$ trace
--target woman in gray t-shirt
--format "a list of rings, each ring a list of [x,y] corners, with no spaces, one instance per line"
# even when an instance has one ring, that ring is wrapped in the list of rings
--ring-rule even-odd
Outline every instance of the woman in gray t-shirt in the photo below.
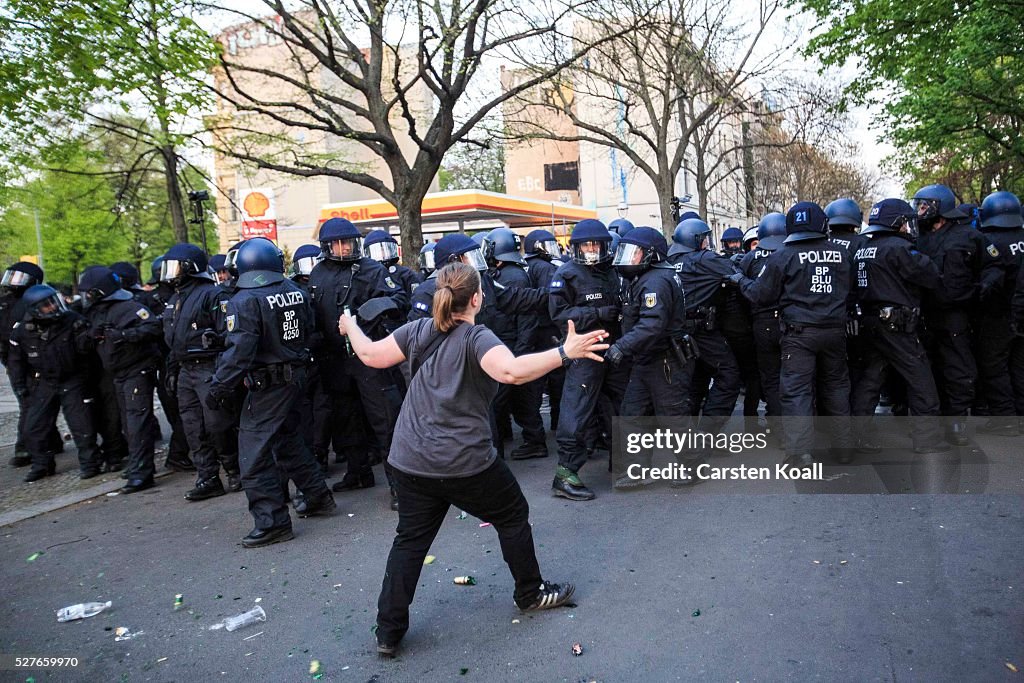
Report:
[[[394,470],[399,503],[399,525],[388,560],[378,605],[377,630],[378,653],[391,657],[408,628],[409,610],[425,557],[452,504],[495,526],[503,553],[515,581],[514,601],[524,611],[545,609],[566,604],[573,594],[574,586],[545,582],[541,577],[530,526],[528,504],[514,476],[502,460],[496,458],[490,435],[488,408],[500,383],[525,384],[576,358],[603,359],[594,352],[606,349],[603,329],[577,336],[571,321],[565,343],[556,349],[517,357],[487,328],[473,324],[483,302],[479,273],[473,267],[457,261],[440,269],[433,301],[433,318],[410,322],[382,341],[370,342],[350,315],[339,319],[339,332],[349,337],[353,350],[368,367],[387,368],[409,359],[413,375],[396,426],[388,461]]]

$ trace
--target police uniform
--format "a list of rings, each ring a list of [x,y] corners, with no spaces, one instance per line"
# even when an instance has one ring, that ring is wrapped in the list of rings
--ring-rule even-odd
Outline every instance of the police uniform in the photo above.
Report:
[[[565,377],[565,368],[559,367],[537,381],[537,390],[540,394],[547,393],[549,398],[550,428],[555,433],[559,420],[561,399]],[[535,352],[546,350],[558,344],[560,340],[560,331],[553,322],[546,307],[536,313],[538,317],[537,325],[534,329],[530,349]],[[548,290],[558,267],[545,257],[538,254],[525,255],[530,288]]]
[[[684,253],[669,253],[671,259],[679,275],[686,297],[686,320],[690,322],[692,334],[701,353],[697,363],[705,372],[704,386],[691,388],[694,398],[703,395],[707,379],[714,378],[703,407],[703,414],[712,420],[705,420],[705,429],[715,431],[734,410],[741,384],[740,369],[732,350],[719,328],[717,317],[724,293],[722,284],[737,271],[730,259],[705,249]],[[701,407],[693,403],[692,408],[696,413]]]
[[[913,217],[912,207],[900,200],[885,200],[873,207],[869,221],[869,237],[854,254],[856,298],[861,310],[860,331],[862,366],[853,391],[852,414],[859,416],[874,415],[883,381],[885,367],[891,367],[906,382],[909,413],[914,416],[939,416],[939,399],[927,355],[917,335],[917,328],[922,290],[933,289],[939,285],[938,270],[928,257],[918,251],[907,236],[899,232],[899,220],[905,216]],[[915,449],[926,450],[937,445],[940,435],[935,422],[915,420],[912,436]]]
[[[229,399],[238,385],[244,383],[248,389],[239,429],[239,448],[242,483],[255,523],[255,533],[290,530],[291,524],[279,469],[294,481],[307,501],[325,501],[331,498],[322,473],[312,456],[305,448],[298,428],[306,417],[300,412],[309,355],[307,340],[312,327],[312,314],[307,297],[299,287],[279,273],[253,271],[240,275],[240,291],[228,302],[226,322],[229,346],[220,357],[211,384],[209,402]],[[246,247],[242,247],[238,259],[244,260]]]
[[[504,456],[504,445],[501,438],[501,426],[508,426],[508,415],[512,415],[521,428],[524,443],[512,452],[512,457],[519,460],[527,456],[537,457],[547,455],[546,437],[539,411],[541,399],[536,381],[522,386],[501,384],[492,403],[492,412],[495,422],[493,430],[499,455]],[[517,356],[533,351],[532,344],[538,321],[538,314],[534,311],[514,313],[506,313],[497,308],[492,330],[505,345]],[[529,289],[532,284],[523,266],[513,263],[502,263],[493,272],[494,282],[508,289]]]
[[[920,234],[916,247],[934,262],[940,272],[941,286],[925,294],[922,310],[925,343],[938,386],[942,413],[951,416],[966,416],[973,402],[977,368],[971,348],[970,329],[971,310],[979,298],[983,303],[998,290],[1005,274],[999,262],[999,251],[984,234],[963,223],[948,223],[940,229]]]
[[[209,481],[213,493],[223,493],[223,485],[219,478],[220,465],[212,428],[211,412],[206,401],[218,354],[224,347],[222,332],[224,325],[220,307],[218,287],[210,280],[189,276],[177,289],[166,305],[162,320],[165,342],[170,350],[168,361],[168,374],[172,377],[183,425],[197,473],[197,488]]]
[[[23,399],[25,408],[25,441],[32,460],[32,468],[27,479],[33,480],[55,472],[55,463],[49,439],[58,415],[62,410],[78,451],[80,473],[89,476],[99,471],[100,462],[92,411],[93,397],[88,387],[87,359],[92,347],[89,322],[78,313],[67,311],[54,320],[35,320],[26,312],[25,317],[13,327],[9,340],[8,370],[15,393]]]
[[[576,360],[566,368],[557,433],[559,465],[575,473],[587,462],[588,429],[597,414],[599,402],[603,397],[609,404],[611,415],[619,414],[629,375],[627,368],[582,358]],[[621,278],[609,264],[590,266],[569,261],[558,267],[550,283],[549,314],[564,338],[569,320],[573,320],[577,334],[602,329],[609,333],[606,343],[614,343],[621,335]],[[610,435],[611,424],[603,426]]]
[[[361,430],[359,407],[360,402],[373,433],[376,447],[386,454],[389,450],[394,427],[402,401],[397,373],[392,369],[379,370],[367,367],[348,349],[347,339],[339,334],[337,322],[346,308],[355,313],[363,303],[377,297],[390,297],[402,312],[408,309],[408,295],[380,263],[365,257],[352,262],[322,261],[313,268],[309,281],[309,288],[317,329],[321,336],[324,358],[319,370],[326,390],[331,397],[335,449],[345,450],[348,460],[348,471],[343,481],[345,486],[373,486],[373,476],[368,457],[366,440],[360,441],[358,434]]]
[[[782,413],[781,402],[779,394],[779,381],[781,365],[781,343],[780,314],[777,302],[770,302],[764,305],[751,304],[751,322],[760,380],[760,388],[766,404],[766,416],[778,418]],[[744,255],[739,264],[739,269],[748,279],[755,280],[766,259],[775,251],[757,247]]]
[[[162,335],[160,322],[147,308],[133,299],[128,291],[120,289],[92,305],[85,311],[97,337],[96,349],[104,368],[111,373],[118,408],[128,447],[127,477],[130,486],[152,484],[155,473],[154,458],[154,439],[158,429],[153,411],[153,395],[158,354],[157,341]]]
[[[740,284],[742,292],[757,306],[768,306],[778,301],[782,322],[780,392],[783,416],[792,418],[786,424],[787,454],[801,464],[810,463],[814,429],[810,419],[817,403],[818,411],[832,417],[832,443],[842,461],[849,458],[852,444],[848,418],[850,414],[850,385],[846,355],[846,327],[851,289],[851,265],[847,250],[825,238],[825,215],[821,208],[811,202],[800,202],[787,213],[787,238],[784,246],[765,259],[755,281],[738,275],[734,280]],[[818,392],[815,397],[816,377]]]
[[[332,430],[331,417],[331,399],[325,390],[320,371],[322,356],[319,332],[313,329],[307,341],[310,351],[310,361],[307,365],[307,380],[303,400],[302,414],[309,416],[302,424],[302,434],[307,448],[312,454],[324,473],[328,472]],[[290,279],[309,297],[308,276],[295,275]]]
[[[1010,313],[1014,290],[1024,253],[1024,227],[987,227],[983,225],[980,229],[998,251],[998,259],[1006,273],[1000,285],[977,307],[975,344],[979,375],[979,392],[987,405],[989,415],[998,418],[1024,414],[1024,363],[1020,362],[1024,354],[1020,339],[1012,332]],[[983,430],[1009,435],[1017,433],[1016,420],[997,420],[982,427]],[[982,216],[986,207],[982,204]]]

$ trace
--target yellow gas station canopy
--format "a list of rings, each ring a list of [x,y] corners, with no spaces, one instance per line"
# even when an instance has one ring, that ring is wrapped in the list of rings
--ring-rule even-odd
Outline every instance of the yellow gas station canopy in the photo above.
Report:
[[[596,211],[577,206],[542,200],[519,198],[499,193],[480,190],[459,190],[427,194],[422,202],[422,222],[424,227],[442,223],[452,224],[452,229],[458,229],[459,224],[488,220],[504,222],[513,228],[520,228],[571,224],[587,218],[596,218]],[[335,217],[346,218],[363,229],[384,228],[397,223],[398,215],[396,208],[384,200],[366,200],[325,205],[321,210],[320,223]]]

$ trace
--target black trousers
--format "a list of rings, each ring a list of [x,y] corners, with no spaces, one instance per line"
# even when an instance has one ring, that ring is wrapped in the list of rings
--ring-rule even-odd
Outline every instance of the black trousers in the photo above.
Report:
[[[697,361],[698,366],[713,380],[702,409],[703,415],[711,417],[728,417],[733,413],[742,382],[739,366],[734,355],[721,331],[713,331],[695,331],[692,335],[697,345],[700,355]],[[692,409],[697,410],[698,406],[695,402]]]
[[[969,325],[966,312],[949,312],[928,320],[922,339],[933,367],[933,372],[939,393],[942,414],[952,416],[966,416],[973,403],[978,372],[971,346]]]
[[[975,344],[978,374],[978,395],[987,405],[989,414],[993,416],[1011,416],[1015,414],[1015,403],[1014,386],[1010,363],[1011,350],[1015,337],[1011,329],[1009,319],[1005,317],[984,316],[977,319],[975,326]]]
[[[840,327],[804,327],[799,329],[790,327],[781,337],[780,395],[783,414],[786,418],[787,455],[798,455],[810,452],[813,446],[813,420],[816,399],[819,412],[828,415],[833,449],[848,449],[852,447],[849,419],[850,413],[850,387],[846,354],[846,330]],[[820,390],[815,397],[816,384]]]
[[[41,378],[30,379],[28,386],[28,394],[25,400],[25,440],[32,462],[32,471],[46,471],[55,465],[50,436],[55,427],[58,414],[62,410],[78,450],[79,466],[82,471],[98,470],[101,462],[97,446],[92,397],[85,377],[74,377],[59,383],[51,382]]]
[[[778,418],[782,414],[781,401],[779,393],[779,381],[781,369],[781,333],[778,317],[774,313],[768,314],[756,315],[753,320],[753,330],[761,388],[766,405],[766,415]]]
[[[242,412],[239,433],[239,460],[242,484],[256,528],[265,529],[290,526],[287,489],[282,483],[283,477],[290,478],[306,498],[315,499],[326,494],[328,490],[322,472],[305,445],[300,432],[302,421],[309,418],[301,412],[305,378],[303,370],[297,370],[290,383],[275,385],[263,390],[248,392]]]
[[[306,416],[302,424],[302,435],[306,446],[318,461],[326,464],[331,444],[331,433],[332,429],[331,412],[331,401],[329,395],[325,392],[318,368],[315,364],[311,364],[307,369],[307,383],[304,389],[303,400],[303,414]]]
[[[166,359],[162,358],[157,367],[156,392],[167,420],[171,428],[171,435],[168,445],[167,458],[179,462],[191,462],[188,442],[182,422],[176,396],[170,394],[166,388],[166,380],[167,372]],[[159,428],[159,422],[157,422],[157,431]]]
[[[742,386],[744,390],[743,407],[743,414],[747,417],[758,417],[759,402],[763,399],[760,378],[755,340],[751,329],[745,330],[723,330],[723,334],[736,360],[740,373]]]
[[[499,453],[503,455],[503,441],[498,431],[498,425],[506,421],[510,413],[522,430],[524,443],[543,446],[547,443],[540,412],[541,397],[537,390],[537,383],[529,383],[524,385],[516,385],[500,384],[491,406],[492,420],[492,438]]]
[[[214,410],[204,404],[204,411],[207,421],[207,428],[212,437],[217,458],[225,472],[235,474],[239,473],[239,428],[241,416],[247,393],[245,386],[240,384],[234,391],[230,399],[226,400],[219,409]]]
[[[113,382],[122,426],[127,441],[129,453],[127,471],[128,481],[143,480],[151,480],[155,475],[154,452],[154,437],[158,427],[154,424],[156,420],[153,411],[153,396],[156,377],[155,368],[122,377],[114,377]]]
[[[359,413],[360,403],[374,438],[372,446],[378,448],[385,457],[389,453],[394,429],[402,402],[399,386],[400,379],[395,369],[380,370],[368,367],[355,357],[334,356],[325,360],[326,365],[343,364],[344,374],[339,376],[336,368],[321,366],[322,376],[332,404],[333,438],[334,448],[347,450],[348,463],[347,476],[357,476],[370,470],[368,458],[369,439],[363,435],[362,424],[363,418]]]
[[[209,391],[211,378],[216,367],[213,358],[198,362],[186,360],[182,363],[178,378],[177,393],[178,403],[182,422],[197,472],[197,482],[219,475],[220,467],[218,456],[205,401]]]
[[[93,380],[95,384],[93,392],[97,400],[93,403],[95,429],[100,439],[100,449],[104,461],[111,463],[123,461],[129,456],[128,442],[124,434],[117,394],[114,384],[114,379],[111,373],[98,367],[93,373]]]
[[[859,337],[862,362],[858,374],[858,379],[853,391],[852,415],[869,416],[874,414],[885,378],[885,371],[888,366],[905,380],[909,411],[912,416],[939,416],[939,398],[927,355],[915,332],[894,332],[876,318],[865,318]],[[912,420],[912,437],[915,448],[937,443],[942,436],[935,420],[918,420]]]
[[[587,359],[577,359],[567,368],[561,403],[557,436],[559,464],[576,473],[587,460],[587,432],[597,411],[600,396],[606,396],[612,405],[614,414],[618,414],[629,377],[629,370],[627,366],[614,367],[609,363],[601,363]]]
[[[560,367],[548,373],[544,378],[537,380],[540,386],[539,390],[540,394],[547,393],[549,398],[550,420],[550,431],[557,432],[558,425],[560,417],[560,406],[566,374],[565,369]]]
[[[399,519],[396,536],[389,555],[378,603],[377,640],[386,643],[398,643],[409,628],[409,607],[412,602],[426,555],[451,506],[455,506],[484,521],[491,523],[497,532],[503,556],[515,581],[514,599],[517,605],[524,608],[536,601],[542,581],[529,520],[529,506],[516,479],[503,461],[499,459],[484,471],[471,477],[444,479],[417,477],[395,470],[394,475],[399,501]]]
[[[695,361],[691,361],[682,367],[676,360],[662,359],[633,365],[621,406],[621,416],[687,416],[691,414],[689,386],[693,376]]]

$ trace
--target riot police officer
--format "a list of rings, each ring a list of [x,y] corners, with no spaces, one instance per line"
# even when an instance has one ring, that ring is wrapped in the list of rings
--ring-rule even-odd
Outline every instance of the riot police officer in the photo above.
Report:
[[[191,460],[188,442],[181,419],[176,396],[167,392],[167,361],[170,351],[162,334],[158,341],[158,353],[155,388],[165,416],[172,430],[164,465],[167,470],[188,472],[195,471],[195,467]],[[162,255],[155,258],[151,264],[151,278],[136,292],[137,300],[145,306],[161,323],[167,302],[173,294],[173,288],[169,284],[160,281],[161,264],[163,260]]]
[[[215,438],[211,430],[218,419],[206,403],[217,357],[224,348],[224,323],[220,305],[220,291],[208,271],[206,254],[198,247],[184,242],[170,247],[161,264],[161,280],[174,286],[175,291],[166,305],[162,319],[165,342],[169,348],[167,381],[169,393],[177,396],[179,408],[197,474],[196,486],[185,494],[185,500],[199,501],[227,493],[219,476],[220,466]]]
[[[778,419],[783,413],[779,393],[779,381],[781,365],[781,332],[779,322],[780,313],[777,301],[762,305],[751,304],[751,320],[761,389],[766,405],[766,415],[770,418],[768,422],[778,428]],[[766,258],[782,246],[786,233],[786,216],[777,212],[771,212],[762,217],[756,229],[756,246],[744,255],[737,268],[750,280],[756,279]]]
[[[56,422],[58,411],[62,411],[77,446],[81,479],[87,479],[99,473],[101,463],[97,447],[91,405],[93,398],[88,389],[87,360],[92,344],[89,324],[83,316],[67,309],[61,294],[49,286],[40,284],[29,287],[21,298],[24,316],[12,329],[9,341],[8,371],[16,395],[22,400],[25,407],[25,442],[31,458],[31,469],[23,481],[32,482],[55,473],[55,462],[49,439]]]
[[[721,234],[722,255],[731,257],[742,253],[743,231],[735,227],[729,227]]]
[[[558,266],[554,262],[561,252],[555,236],[547,230],[539,229],[527,234],[524,240],[524,255],[531,288],[548,290]],[[559,367],[537,382],[541,395],[546,392],[549,398],[550,416],[550,430],[556,432],[559,419],[560,404],[565,376],[565,367]],[[548,348],[561,337],[560,331],[551,319],[549,311],[545,309],[537,312],[538,319],[531,344],[531,351],[540,351]]]
[[[611,266],[614,255],[610,250],[612,236],[601,221],[586,219],[576,224],[569,239],[570,261],[559,267],[550,283],[549,314],[565,335],[568,321],[572,320],[580,333],[601,329],[608,331],[607,343],[614,343],[621,335],[621,282],[619,274]],[[614,414],[618,414],[628,379],[628,368],[581,358],[567,367],[561,403],[557,436],[559,462],[553,482],[553,494],[576,501],[591,500],[596,496],[581,480],[578,473],[587,459],[587,430],[596,414],[600,397],[606,397]]]
[[[421,284],[424,281],[434,272],[435,268],[434,254],[433,253],[436,243],[431,241],[424,244],[420,251],[418,258],[419,272],[419,280]]]
[[[842,463],[852,458],[850,424],[850,387],[846,355],[846,328],[851,287],[851,265],[847,250],[828,240],[828,220],[820,206],[812,202],[798,202],[787,212],[785,245],[765,259],[755,281],[740,273],[731,278],[756,307],[779,304],[782,322],[780,392],[783,415],[789,418],[785,427],[788,459],[792,464],[807,465],[812,463],[813,428],[810,417],[814,412],[816,402],[819,411],[831,417],[832,445]],[[818,391],[815,397],[816,376]]]
[[[869,416],[874,414],[883,382],[883,369],[890,367],[902,377],[906,384],[910,415],[926,418],[914,420],[912,436],[915,452],[928,453],[948,450],[948,446],[938,444],[941,437],[934,420],[939,414],[939,399],[927,357],[917,334],[922,289],[933,289],[939,285],[939,274],[934,264],[914,247],[916,217],[911,206],[900,199],[887,199],[872,206],[867,229],[862,233],[870,238],[855,252],[856,297],[861,310],[862,368],[853,391],[852,415]]]
[[[634,229],[634,224],[625,218],[618,218],[611,221],[608,225],[609,232],[615,234],[620,238],[624,236]]]
[[[331,397],[335,450],[347,451],[348,472],[332,489],[337,492],[373,487],[375,482],[369,459],[369,438],[359,439],[362,428],[361,405],[373,434],[373,445],[385,454],[389,451],[394,427],[401,406],[400,377],[393,369],[380,370],[367,367],[350,350],[346,339],[339,334],[337,321],[346,309],[355,312],[366,302],[377,297],[389,297],[402,313],[408,310],[408,296],[402,287],[380,263],[363,256],[361,233],[349,220],[333,218],[323,223],[318,234],[324,259],[313,268],[309,281],[309,289],[324,355],[320,370],[325,389]],[[398,504],[392,494],[392,507]]]
[[[503,456],[504,449],[501,437],[501,426],[507,427],[510,413],[522,429],[523,443],[511,452],[511,458],[519,460],[548,456],[545,433],[539,411],[541,400],[537,382],[520,385],[500,385],[491,406],[495,421],[495,433],[499,454]],[[497,228],[490,233],[484,243],[484,255],[494,282],[510,289],[515,288],[530,289],[531,282],[526,270],[526,263],[521,253],[522,241],[519,235],[507,228]],[[526,313],[507,313],[498,308],[491,330],[516,356],[531,352],[539,316],[533,311]]]
[[[693,337],[700,352],[697,371],[704,370],[704,383],[698,388],[694,388],[695,396],[703,394],[707,379],[714,379],[703,407],[704,421],[701,428],[708,432],[718,431],[732,413],[740,390],[741,380],[739,365],[719,326],[718,311],[724,299],[724,286],[737,271],[730,259],[714,252],[710,246],[712,232],[710,227],[701,219],[692,218],[680,221],[673,234],[673,244],[668,252],[669,258],[679,274],[686,297],[686,319],[690,322]],[[692,408],[696,414],[700,407],[694,403]]]
[[[1021,341],[1012,332],[1010,324],[1011,301],[1024,253],[1024,231],[1020,200],[1012,192],[998,191],[987,196],[981,204],[979,214],[980,229],[998,250],[1006,275],[999,289],[978,307],[976,347],[978,351],[980,390],[986,400],[991,419],[978,429],[990,433],[1009,436],[1018,434],[1016,415],[1024,415],[1024,365],[1011,362],[1011,356],[1020,356],[1022,352],[1013,350]]]
[[[227,266],[227,254],[215,254],[209,258],[209,269],[213,272],[218,283],[222,283],[232,278],[232,274]]]
[[[605,362],[617,367],[627,360],[630,366],[629,377],[621,405],[621,415],[682,417],[691,414],[689,385],[694,369],[694,354],[685,331],[685,303],[681,281],[672,264],[668,262],[668,246],[661,232],[649,227],[638,227],[622,237],[612,265],[629,283],[622,311],[622,336],[605,351]],[[618,489],[630,488],[646,482],[622,476],[613,485]],[[687,483],[696,483],[692,477]]]
[[[399,252],[397,240],[384,230],[375,230],[366,234],[363,240],[364,255],[378,262],[386,268],[394,280],[399,283],[409,297],[421,281],[415,272],[406,266],[399,264]]]
[[[829,203],[825,208],[825,213],[828,220],[831,241],[846,248],[852,259],[857,250],[866,243],[867,239],[858,233],[863,224],[863,213],[856,201],[849,198],[840,198]]]
[[[245,398],[245,386],[238,386],[231,398],[220,402],[219,408],[206,407],[206,416],[210,423],[207,428],[213,435],[217,457],[225,471],[228,490],[234,492],[241,491],[238,436],[242,409]],[[210,265],[209,270],[213,271],[217,280],[217,297],[221,319],[226,318],[228,302],[240,291],[237,282],[239,274],[236,264],[237,256],[243,241],[231,246],[218,262]]]
[[[134,300],[130,292],[122,288],[112,270],[101,266],[95,266],[84,270],[79,283],[86,316],[92,328],[98,355],[105,369],[112,375],[117,407],[128,447],[127,482],[120,492],[128,494],[151,488],[154,484],[154,440],[158,430],[153,410],[153,395],[159,352],[157,341],[162,335],[161,323],[145,306]]]
[[[309,333],[310,362],[307,367],[307,380],[304,393],[302,413],[309,417],[303,422],[302,433],[305,443],[326,476],[329,470],[329,454],[332,428],[331,423],[331,400],[324,387],[320,374],[321,363],[325,362],[320,342],[320,334],[314,330]],[[323,258],[321,248],[317,245],[307,244],[301,246],[293,253],[291,279],[308,297],[309,293],[308,284],[310,275],[313,269]]]
[[[929,185],[915,193],[912,204],[917,214],[920,235],[917,244],[919,250],[930,257],[940,271],[941,286],[927,293],[923,301],[924,341],[938,386],[942,413],[954,418],[947,430],[947,439],[956,446],[968,444],[966,417],[974,398],[974,384],[977,378],[977,369],[971,347],[970,332],[971,309],[980,300],[983,304],[997,291],[1004,278],[1004,272],[999,260],[999,251],[984,234],[961,222],[966,216],[958,209],[952,191],[944,185]]]
[[[145,293],[140,283],[140,277],[138,269],[131,263],[122,261],[111,264],[109,268],[117,277],[121,288],[129,292],[136,301],[145,304],[142,299]]]
[[[43,271],[36,264],[29,262],[17,262],[7,268],[0,279],[0,360],[6,369],[8,362],[10,336],[14,325],[24,317],[24,309],[21,299],[26,290],[32,286],[42,284],[44,276]],[[18,425],[14,455],[8,463],[14,467],[28,466],[32,462],[24,438],[24,422],[26,414],[21,397],[16,392],[19,408]]]
[[[304,496],[295,511],[301,516],[330,515],[337,507],[320,469],[304,445],[298,430],[304,417],[301,413],[302,397],[309,354],[307,340],[312,327],[312,316],[308,299],[299,287],[285,278],[283,254],[270,240],[258,237],[243,242],[236,257],[238,293],[228,302],[226,324],[230,344],[218,360],[206,401],[212,408],[233,397],[237,385],[244,384],[248,390],[239,433],[242,482],[256,526],[241,542],[245,548],[261,547],[293,538],[286,493],[278,469],[292,479]]]

